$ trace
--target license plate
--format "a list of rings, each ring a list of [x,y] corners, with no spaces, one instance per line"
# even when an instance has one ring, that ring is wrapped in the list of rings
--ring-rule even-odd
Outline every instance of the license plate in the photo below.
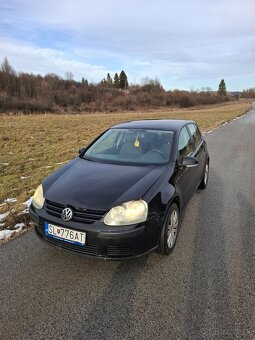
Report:
[[[46,235],[57,239],[63,240],[70,243],[75,244],[81,245],[85,245],[86,239],[86,234],[87,233],[62,227],[61,227],[45,222],[45,231]]]

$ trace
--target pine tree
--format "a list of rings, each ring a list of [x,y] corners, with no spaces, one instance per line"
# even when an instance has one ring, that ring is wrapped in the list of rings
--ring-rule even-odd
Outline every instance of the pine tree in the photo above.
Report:
[[[83,87],[87,87],[86,88],[88,87],[88,80],[83,77],[82,76],[82,81]]]
[[[119,88],[120,86],[118,73],[115,73],[114,78],[113,84],[115,88]]]
[[[122,70],[119,77],[119,87],[123,90],[127,88],[128,88],[128,80],[126,75],[124,71]]]
[[[112,87],[113,83],[112,79],[109,73],[108,72],[106,80],[107,82],[108,87]]]
[[[226,89],[226,85],[224,80],[223,78],[219,84],[218,93],[218,94],[222,96],[226,96],[227,93]]]
[[[105,78],[102,79],[100,84],[102,85],[100,86],[106,86],[107,84],[107,82]]]

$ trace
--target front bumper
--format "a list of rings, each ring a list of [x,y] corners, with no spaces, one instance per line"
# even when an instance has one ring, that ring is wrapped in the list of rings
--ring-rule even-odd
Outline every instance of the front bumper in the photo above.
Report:
[[[128,259],[140,256],[157,247],[159,235],[160,226],[155,215],[148,221],[136,225],[120,227],[110,227],[105,225],[102,221],[98,221],[92,224],[88,224],[73,222],[64,222],[59,218],[49,215],[44,209],[38,210],[31,205],[29,210],[32,223],[34,224],[36,234],[43,240],[53,245],[78,253],[88,256],[109,259]],[[44,230],[45,222],[72,229],[86,232],[86,246],[78,245],[58,239],[47,236]]]

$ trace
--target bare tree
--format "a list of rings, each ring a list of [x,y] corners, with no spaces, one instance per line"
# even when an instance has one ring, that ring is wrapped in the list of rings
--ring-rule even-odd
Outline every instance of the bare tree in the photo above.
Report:
[[[66,73],[65,71],[65,79],[69,81],[73,81],[74,77],[74,75],[71,71],[67,71]]]

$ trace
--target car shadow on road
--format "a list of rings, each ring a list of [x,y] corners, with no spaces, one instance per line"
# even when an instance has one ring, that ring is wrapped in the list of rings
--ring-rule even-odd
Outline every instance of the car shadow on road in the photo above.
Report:
[[[224,186],[220,178],[212,168],[210,176],[210,182],[206,191],[198,191],[195,198],[197,201],[195,205],[196,209],[192,218],[193,234],[193,252],[190,259],[190,276],[186,315],[184,322],[185,326],[185,332],[190,339],[216,339],[235,338],[235,330],[233,317],[230,300],[227,261],[225,250],[224,213]]]
[[[148,260],[148,255],[134,260],[124,261],[119,263],[112,278],[108,283],[100,298],[96,301],[88,316],[82,321],[83,327],[79,334],[74,338],[79,339],[91,338],[89,339],[119,339],[134,338],[135,330],[131,322],[133,314],[136,288],[145,266]],[[133,338],[131,335],[133,332]]]

